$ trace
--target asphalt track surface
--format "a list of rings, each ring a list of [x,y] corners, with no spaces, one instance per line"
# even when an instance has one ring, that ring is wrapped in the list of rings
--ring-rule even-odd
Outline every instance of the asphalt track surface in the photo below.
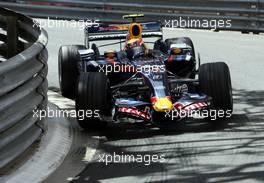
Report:
[[[50,183],[68,182],[107,183],[124,182],[128,183],[143,182],[155,183],[162,182],[178,183],[193,182],[197,183],[210,182],[222,183],[227,182],[243,182],[247,183],[264,182],[264,79],[263,75],[264,69],[264,36],[243,34],[236,32],[217,32],[198,30],[177,30],[164,30],[165,38],[187,36],[192,38],[197,52],[201,53],[202,63],[209,62],[224,61],[229,65],[232,79],[234,100],[234,113],[228,124],[222,123],[217,125],[213,122],[207,122],[202,120],[179,123],[171,132],[163,132],[152,126],[134,123],[124,123],[110,124],[108,128],[101,132],[87,132],[80,129],[77,124],[76,120],[72,118],[70,126],[73,139],[71,150],[62,164],[45,182]],[[58,87],[57,57],[59,46],[67,44],[83,44],[83,31],[76,28],[46,28],[49,34],[49,73],[48,77],[50,87]],[[103,154],[115,154],[123,155],[153,155],[164,156],[164,162],[150,164],[126,162],[112,163],[106,164],[98,161]],[[92,151],[94,155],[89,160],[84,157]],[[118,49],[117,45],[114,49]]]

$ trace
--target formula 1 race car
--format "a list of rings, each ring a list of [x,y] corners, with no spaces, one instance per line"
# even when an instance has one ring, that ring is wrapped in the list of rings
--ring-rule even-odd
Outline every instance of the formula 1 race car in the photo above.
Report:
[[[200,65],[200,58],[196,59],[194,47],[192,40],[186,37],[163,39],[162,27],[160,22],[147,22],[137,23],[136,18],[144,16],[141,14],[127,15],[122,18],[131,18],[132,22],[128,24],[106,24],[102,23],[85,28],[85,45],[80,45],[62,46],[59,51],[59,79],[62,96],[76,100],[76,112],[85,111],[85,117],[77,115],[78,123],[85,129],[105,124],[110,121],[123,121],[128,119],[132,119],[141,122],[147,122],[152,123],[160,127],[166,127],[170,124],[186,118],[208,118],[212,120],[231,117],[233,108],[232,89],[229,68],[224,62],[208,63]],[[116,44],[120,44],[120,50],[109,50],[101,54],[99,48],[106,46],[112,46]],[[144,39],[157,38],[154,42],[143,41],[143,37]],[[94,42],[100,42],[104,41],[99,47]],[[154,44],[153,48],[149,48],[147,44]],[[112,40],[118,40],[117,42],[109,43]]]

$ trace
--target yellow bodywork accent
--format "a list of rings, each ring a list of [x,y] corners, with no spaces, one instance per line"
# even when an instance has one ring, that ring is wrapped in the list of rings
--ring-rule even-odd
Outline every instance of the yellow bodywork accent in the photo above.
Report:
[[[131,23],[129,26],[129,31],[130,39],[138,39],[142,37],[142,27],[140,23]],[[138,31],[138,35],[134,35],[133,30],[132,32],[133,28],[134,27],[138,27],[139,33]]]
[[[128,30],[129,29],[129,25],[119,25],[115,27],[117,30]]]
[[[133,38],[131,39],[130,39],[126,42],[129,44],[133,43],[140,40],[141,39]]]
[[[158,112],[162,112],[171,111],[173,109],[173,105],[171,101],[167,98],[158,98],[157,102],[153,105],[154,110]]]
[[[130,15],[125,15],[124,14],[123,19],[132,18],[140,17],[144,17],[144,14],[128,14]]]
[[[179,54],[182,52],[182,49],[178,48],[173,48],[172,50],[173,54],[176,54],[174,55]]]

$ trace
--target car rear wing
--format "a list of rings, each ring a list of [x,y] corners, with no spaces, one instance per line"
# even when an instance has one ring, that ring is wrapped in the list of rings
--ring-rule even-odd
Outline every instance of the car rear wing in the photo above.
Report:
[[[86,46],[90,47],[89,46],[89,42],[93,41],[104,40],[119,40],[126,39],[126,38],[128,31],[129,24],[106,24],[102,23],[97,25],[87,26],[85,29],[85,40]],[[159,22],[143,22],[142,24],[141,22],[142,28],[142,36],[143,38],[150,37],[157,37],[162,38],[163,34],[162,35],[162,30],[161,23]]]

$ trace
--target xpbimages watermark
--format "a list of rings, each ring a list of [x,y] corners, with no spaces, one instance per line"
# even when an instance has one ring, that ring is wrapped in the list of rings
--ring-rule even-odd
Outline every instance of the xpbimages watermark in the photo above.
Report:
[[[232,115],[232,111],[230,110],[212,110],[214,109],[206,110],[182,110],[178,111],[177,109],[173,109],[173,110],[166,112],[165,117],[166,118],[168,118],[172,120],[178,119],[189,118],[209,118],[212,120],[216,120],[219,118],[230,118]]]
[[[147,166],[148,166],[152,163],[161,163],[165,162],[165,156],[163,155],[156,155],[158,154],[151,155],[147,154],[143,155],[139,154],[124,154],[123,152],[120,154],[116,154],[115,152],[112,154],[103,154],[99,155],[99,159],[98,161],[102,163],[106,163],[104,164],[107,165],[111,163],[142,163]]]
[[[140,66],[126,65],[122,65],[114,63],[113,65],[98,65],[99,67],[99,72],[102,72],[106,74],[107,76],[110,73],[130,72],[143,72],[148,74],[153,73],[161,73],[165,72],[166,69],[164,65],[146,65]]]
[[[185,18],[181,17],[174,19],[168,19],[164,21],[164,24],[166,28],[199,28],[208,29],[227,28],[231,28],[232,26],[232,20],[228,19],[193,19],[189,17]]]
[[[99,20],[92,20],[88,19],[84,20],[65,20],[54,18],[56,19],[52,19],[48,17],[47,19],[37,19],[39,20],[33,19],[34,23],[33,27],[50,28],[77,28],[81,30],[82,30],[86,27],[99,27]]]
[[[41,120],[47,117],[50,118],[54,118],[54,117],[58,118],[62,117],[63,118],[70,118],[68,117],[74,118],[78,118],[79,120],[83,120],[86,118],[98,118],[100,117],[99,110],[60,110],[55,110],[48,107],[47,106],[47,110],[33,110],[33,117],[37,118],[40,120]]]

